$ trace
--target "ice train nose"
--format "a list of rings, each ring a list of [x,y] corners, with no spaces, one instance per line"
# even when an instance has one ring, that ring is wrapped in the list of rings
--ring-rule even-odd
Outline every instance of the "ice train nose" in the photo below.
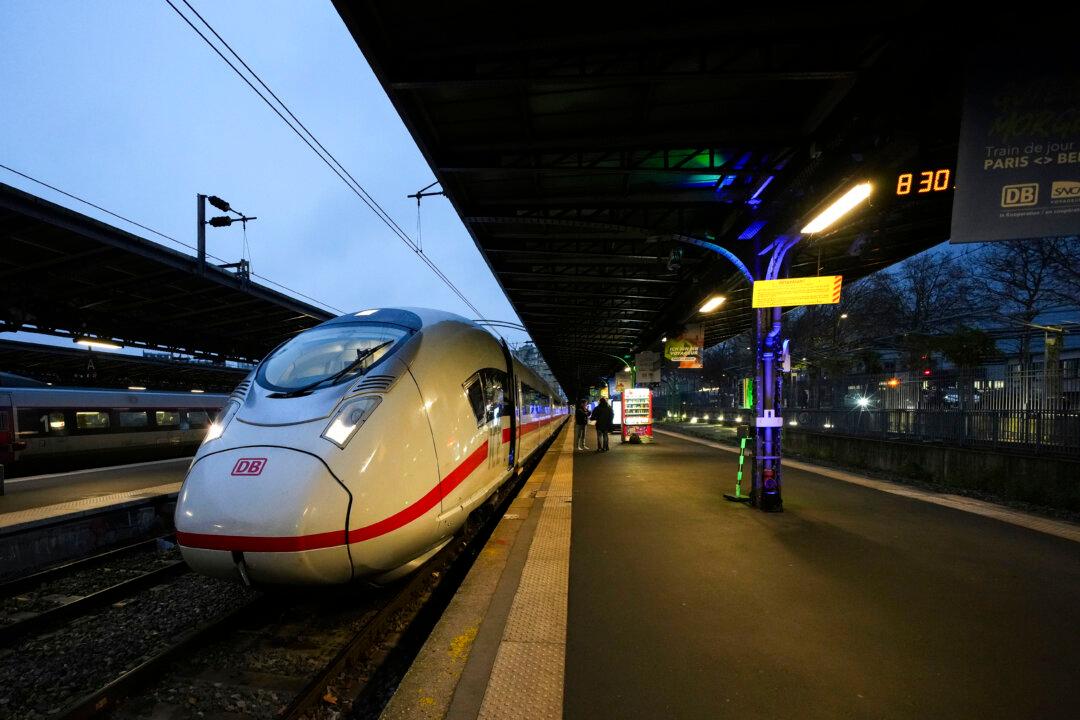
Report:
[[[176,534],[185,561],[199,573],[229,579],[241,579],[238,564],[242,561],[248,577],[254,583],[285,584],[345,583],[353,576],[346,535],[350,496],[321,460],[308,453],[276,447],[244,447],[204,456],[191,468],[179,495],[175,516]]]

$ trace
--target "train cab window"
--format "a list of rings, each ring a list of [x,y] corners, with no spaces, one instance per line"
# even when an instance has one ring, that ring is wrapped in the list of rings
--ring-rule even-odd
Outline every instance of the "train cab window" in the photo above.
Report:
[[[269,389],[286,393],[305,389],[327,382],[338,384],[365,373],[393,350],[398,343],[409,335],[409,331],[400,327],[368,323],[345,323],[317,327],[299,334],[276,350],[259,367],[256,376],[258,382]]]
[[[148,427],[148,416],[145,410],[138,411],[117,411],[117,423],[120,428],[125,429],[135,429]]]
[[[210,423],[210,418],[207,412],[202,410],[187,410],[185,413],[187,420],[187,426],[191,429],[200,429],[208,427]]]
[[[160,428],[179,428],[181,424],[181,418],[179,410],[155,410],[154,414],[156,426]]]
[[[464,384],[464,387],[468,401],[476,418],[478,426],[484,423],[485,417],[485,401],[483,387],[479,373],[472,375]]]
[[[76,428],[79,432],[84,432],[107,431],[110,427],[110,417],[108,411],[101,411],[83,410],[75,412]]]

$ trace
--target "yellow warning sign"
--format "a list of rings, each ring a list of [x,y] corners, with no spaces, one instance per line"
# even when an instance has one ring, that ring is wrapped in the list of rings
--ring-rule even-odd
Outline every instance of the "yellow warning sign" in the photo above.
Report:
[[[818,276],[812,277],[756,281],[753,285],[752,308],[760,308],[825,304],[837,304],[840,299],[842,276]]]

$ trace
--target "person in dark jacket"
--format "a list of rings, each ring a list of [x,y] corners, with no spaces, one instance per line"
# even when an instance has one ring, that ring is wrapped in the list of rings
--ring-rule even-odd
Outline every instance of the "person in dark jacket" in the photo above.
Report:
[[[608,433],[611,429],[614,415],[613,411],[606,398],[601,398],[599,402],[592,412],[591,419],[596,422],[597,444],[597,452],[604,452],[608,450]]]
[[[578,450],[588,450],[589,448],[585,445],[586,429],[588,425],[589,417],[589,413],[584,399],[578,401],[575,410],[575,445]]]

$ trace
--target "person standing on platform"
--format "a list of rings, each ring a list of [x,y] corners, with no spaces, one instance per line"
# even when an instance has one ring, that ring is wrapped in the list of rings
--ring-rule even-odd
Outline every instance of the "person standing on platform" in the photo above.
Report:
[[[606,452],[608,449],[608,432],[610,432],[614,414],[612,409],[608,403],[606,398],[601,398],[599,402],[593,411],[591,418],[596,423],[597,443],[597,452]]]
[[[577,449],[582,450],[590,449],[585,445],[586,431],[589,419],[589,415],[584,398],[578,401],[575,410],[575,444]]]

